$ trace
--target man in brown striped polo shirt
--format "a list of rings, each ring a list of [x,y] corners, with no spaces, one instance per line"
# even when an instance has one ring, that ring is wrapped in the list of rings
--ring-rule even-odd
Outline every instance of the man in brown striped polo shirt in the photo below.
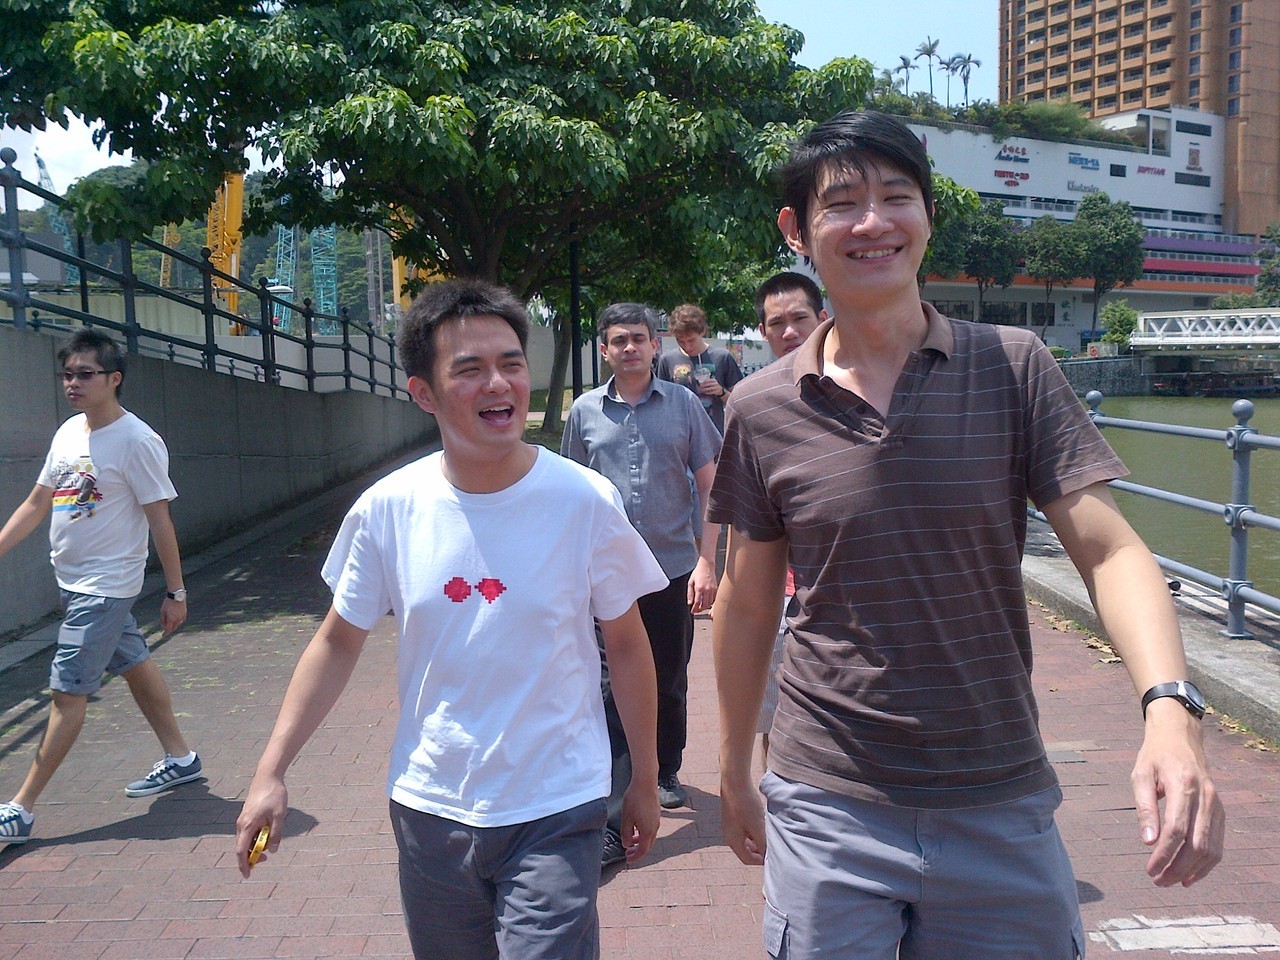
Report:
[[[1198,692],[1189,687],[1177,620],[1159,567],[1116,509],[1105,483],[1127,472],[1089,421],[1046,348],[1028,331],[948,320],[920,300],[916,277],[930,235],[933,207],[928,159],[918,139],[900,122],[875,113],[845,113],[813,129],[781,172],[784,206],[778,222],[790,248],[813,261],[835,314],[798,349],[737,386],[707,518],[733,525],[713,630],[721,708],[721,792],[726,840],[744,862],[765,864],[765,943],[772,957],[874,960],[901,958],[1072,958],[1085,952],[1074,879],[1052,817],[1062,796],[1040,739],[1030,679],[1032,652],[1020,568],[1029,499],[1045,512],[1084,580],[1145,704],[1146,738],[1134,772],[1138,835],[1151,849],[1147,871],[1159,886],[1194,883],[1220,860],[1225,820],[1202,753]],[[768,818],[751,775],[752,738],[788,560],[794,569],[798,604],[779,676],[781,692],[764,781]]]

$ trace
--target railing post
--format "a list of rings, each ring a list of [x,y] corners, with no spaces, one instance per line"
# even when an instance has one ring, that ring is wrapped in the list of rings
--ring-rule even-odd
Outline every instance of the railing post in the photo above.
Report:
[[[213,308],[211,275],[206,272],[202,272],[205,279],[203,287],[204,301],[202,312],[203,316],[205,336],[205,342],[202,352],[204,369],[211,372],[216,371],[217,348],[215,336],[216,327]]]
[[[139,349],[139,332],[140,328],[137,318],[137,306],[136,302],[137,280],[133,267],[132,246],[128,240],[120,239],[122,287],[126,346],[128,354],[137,354]]]
[[[274,322],[269,316],[262,334],[263,346],[262,350],[263,360],[263,382],[268,383],[279,384],[280,376],[277,366],[276,357],[276,327]]]
[[[342,349],[344,377],[344,388],[349,391],[352,385],[351,347],[350,328],[345,322],[342,326],[342,335],[343,345]]]
[[[317,376],[315,366],[315,335],[312,306],[312,301],[308,298],[303,299],[303,317],[306,364],[306,376],[309,392],[315,392]]]
[[[376,358],[375,353],[376,343],[372,323],[366,325],[366,334],[368,350],[369,389],[372,394],[377,392]],[[350,324],[349,311],[345,306],[342,311],[344,325]]]
[[[1227,626],[1224,635],[1236,639],[1250,639],[1254,636],[1247,628],[1245,621],[1245,602],[1240,595],[1241,589],[1253,587],[1253,583],[1247,579],[1248,529],[1244,522],[1244,515],[1255,510],[1250,501],[1251,446],[1243,440],[1247,435],[1258,433],[1257,429],[1248,425],[1255,411],[1255,405],[1247,400],[1238,400],[1232,406],[1231,411],[1238,424],[1227,431],[1226,445],[1232,451],[1233,461],[1231,502],[1224,505],[1224,520],[1230,528],[1229,572],[1223,583],[1223,598],[1228,604]]]
[[[258,282],[259,314],[259,330],[263,345],[262,349],[263,357],[263,382],[271,382],[275,374],[273,306],[267,278],[260,278]]]
[[[13,165],[17,158],[16,151],[7,147],[0,150],[0,187],[2,187],[5,207],[3,226],[0,230],[0,241],[9,248],[10,295],[7,299],[13,311],[14,324],[17,329],[27,329],[26,309],[30,299],[24,281],[25,266],[23,253],[24,241],[19,225],[17,186],[22,177]]]
[[[390,394],[393,399],[398,396],[398,388],[396,382],[396,344],[394,331],[387,334],[388,350],[388,363],[390,386]]]
[[[1089,407],[1088,415],[1091,420],[1095,420],[1102,415],[1100,408],[1104,396],[1100,391],[1092,390],[1087,392],[1085,399]]]

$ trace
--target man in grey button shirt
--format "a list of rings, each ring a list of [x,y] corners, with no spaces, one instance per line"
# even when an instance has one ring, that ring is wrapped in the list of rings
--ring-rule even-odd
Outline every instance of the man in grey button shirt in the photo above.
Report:
[[[684,387],[655,378],[652,365],[657,348],[656,313],[644,304],[621,303],[608,306],[597,319],[602,354],[614,373],[606,384],[579,397],[569,412],[561,447],[562,455],[600,472],[618,486],[629,519],[645,540],[671,582],[667,589],[639,598],[640,611],[653,649],[658,685],[659,800],[665,808],[684,806],[688,797],[677,776],[686,739],[686,688],[693,629],[692,614],[710,610],[716,594],[715,553],[720,531],[719,524],[704,524],[700,544],[691,525],[694,508],[688,477],[691,473],[703,504],[710,493],[721,437],[697,398]]]

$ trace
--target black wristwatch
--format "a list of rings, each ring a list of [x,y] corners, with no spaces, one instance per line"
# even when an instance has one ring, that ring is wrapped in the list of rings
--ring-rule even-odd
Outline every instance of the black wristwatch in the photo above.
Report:
[[[1178,700],[1196,719],[1203,719],[1206,711],[1206,701],[1197,687],[1189,681],[1182,680],[1158,684],[1150,688],[1142,697],[1141,704],[1144,720],[1148,706],[1152,701],[1160,698],[1171,697]]]

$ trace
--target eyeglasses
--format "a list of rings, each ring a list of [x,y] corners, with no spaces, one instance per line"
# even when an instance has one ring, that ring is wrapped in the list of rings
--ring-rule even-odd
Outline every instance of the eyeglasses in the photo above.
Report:
[[[97,375],[108,375],[117,371],[109,370],[83,370],[75,371],[65,370],[54,375],[59,378],[65,383],[70,383],[76,380],[83,382],[87,382]]]

